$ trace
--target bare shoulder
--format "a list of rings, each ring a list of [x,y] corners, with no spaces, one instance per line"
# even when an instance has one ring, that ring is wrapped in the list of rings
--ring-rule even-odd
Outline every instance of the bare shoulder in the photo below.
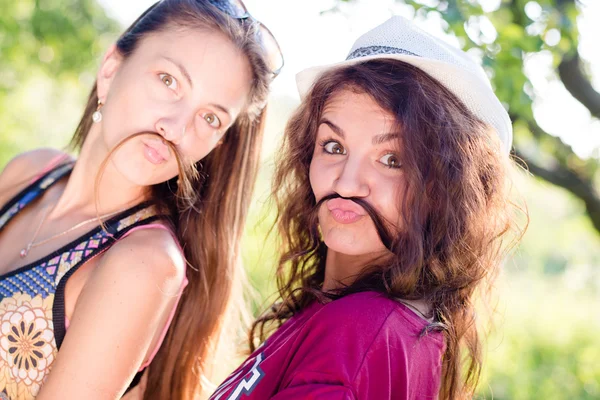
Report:
[[[123,392],[139,367],[148,359],[158,344],[167,321],[177,303],[184,272],[183,259],[171,234],[165,230],[148,227],[134,232],[115,243],[98,260],[77,299],[67,332],[51,372],[38,397],[46,399],[69,398],[117,399],[116,394]]]
[[[51,161],[61,155],[68,155],[63,151],[52,148],[39,148],[19,154],[10,160],[3,169],[0,175],[0,185],[5,181],[3,180],[12,178],[15,179],[32,178],[40,171],[44,169]]]
[[[28,183],[54,159],[61,155],[66,155],[66,153],[60,150],[51,148],[41,148],[19,154],[9,161],[0,173],[0,204],[3,204],[25,187]]]
[[[101,261],[101,269],[113,276],[118,276],[120,280],[135,281],[137,285],[147,285],[148,289],[159,288],[164,291],[177,291],[185,275],[185,260],[175,239],[170,232],[164,229],[150,228],[144,228],[136,231],[114,244],[104,255]]]

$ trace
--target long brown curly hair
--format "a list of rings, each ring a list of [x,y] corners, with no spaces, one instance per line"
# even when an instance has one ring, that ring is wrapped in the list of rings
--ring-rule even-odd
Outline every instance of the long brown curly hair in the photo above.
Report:
[[[309,171],[319,121],[326,103],[335,94],[347,90],[369,95],[385,110],[395,115],[402,146],[401,160],[405,180],[404,195],[397,203],[403,220],[402,229],[393,237],[392,256],[373,265],[365,265],[361,275],[351,284],[336,292],[334,298],[362,291],[376,291],[394,299],[425,300],[434,310],[434,323],[425,329],[443,330],[446,346],[443,361],[440,399],[457,399],[472,395],[478,382],[482,363],[480,336],[476,322],[474,300],[479,288],[486,292],[495,278],[506,251],[516,244],[523,231],[516,222],[515,207],[509,198],[508,174],[512,161],[503,152],[496,132],[476,118],[457,97],[434,79],[414,66],[392,59],[379,59],[328,71],[317,81],[287,125],[274,176],[273,195],[277,210],[275,225],[281,241],[281,255],[277,271],[278,299],[254,324],[250,333],[251,351],[275,328],[314,301],[332,296],[321,291],[324,279],[327,248],[320,236],[315,210],[316,202],[309,180]]]

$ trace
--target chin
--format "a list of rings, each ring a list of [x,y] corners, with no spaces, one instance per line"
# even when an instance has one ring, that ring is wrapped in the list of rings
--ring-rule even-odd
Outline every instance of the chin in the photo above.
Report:
[[[328,232],[323,234],[324,241],[328,249],[343,254],[357,256],[380,252],[385,249],[385,248],[375,233],[375,238],[370,238],[373,235],[356,232],[332,228],[328,230],[323,230],[323,232]]]
[[[148,163],[143,159],[141,160],[129,159],[124,159],[120,157],[116,157],[113,161],[116,169],[125,180],[136,186],[145,187],[150,186],[164,182],[170,179],[176,175],[176,173],[168,173],[169,168],[166,164],[163,168],[154,168],[144,165]]]

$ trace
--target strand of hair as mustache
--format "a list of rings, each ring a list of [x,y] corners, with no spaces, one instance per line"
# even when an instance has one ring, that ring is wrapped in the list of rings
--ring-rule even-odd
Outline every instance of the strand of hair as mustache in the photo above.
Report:
[[[393,236],[386,227],[386,223],[393,226],[393,224],[382,216],[375,208],[364,199],[359,197],[343,197],[337,193],[333,192],[320,199],[315,206],[314,210],[315,214],[325,202],[332,199],[339,198],[352,201],[360,206],[364,209],[372,220],[374,224],[381,241],[388,250],[392,251],[393,241]]]

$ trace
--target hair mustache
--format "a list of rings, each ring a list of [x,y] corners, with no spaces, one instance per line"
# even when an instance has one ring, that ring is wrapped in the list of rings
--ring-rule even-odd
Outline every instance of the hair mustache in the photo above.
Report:
[[[370,204],[365,200],[359,197],[344,197],[334,192],[325,196],[318,201],[315,206],[313,212],[315,219],[320,208],[323,204],[325,202],[332,199],[339,198],[352,201],[362,207],[367,213],[373,222],[380,239],[384,245],[388,250],[392,251],[393,237],[385,223],[385,218]]]
[[[153,131],[140,131],[122,139],[112,150],[115,151],[129,141],[137,137],[148,136],[162,141],[169,149],[173,155],[178,167],[178,175],[176,183],[176,190],[174,193],[169,186],[169,189],[175,197],[180,210],[194,209],[198,211],[196,207],[197,187],[199,181],[200,183],[207,177],[201,174],[194,162],[186,161],[184,155],[174,143],[166,139],[160,133]],[[198,163],[200,167],[202,163]],[[167,180],[167,185],[170,183]]]

